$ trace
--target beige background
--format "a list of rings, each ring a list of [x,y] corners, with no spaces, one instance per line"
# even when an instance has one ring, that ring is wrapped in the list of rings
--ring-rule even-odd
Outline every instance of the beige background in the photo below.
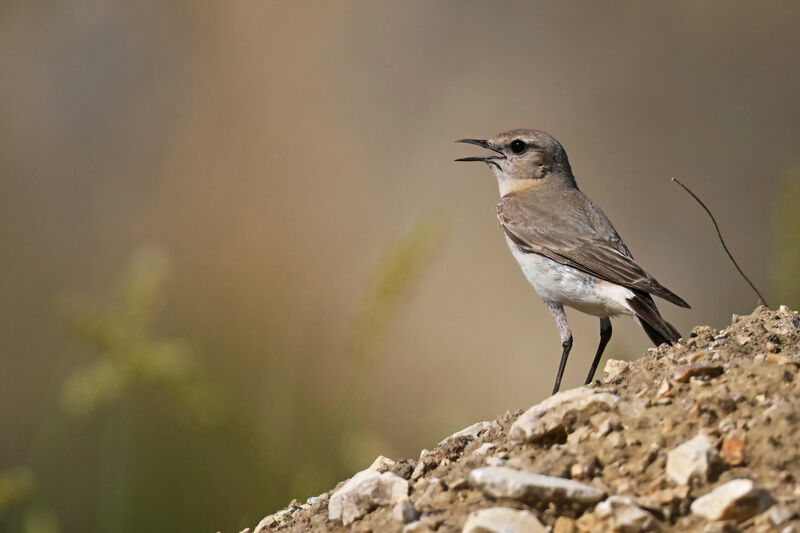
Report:
[[[421,217],[434,213],[443,223],[444,237],[373,349],[363,379],[374,386],[361,428],[376,441],[352,465],[376,451],[409,456],[463,425],[537,402],[550,391],[560,349],[556,327],[506,249],[493,214],[498,190],[487,168],[452,162],[476,150],[451,142],[461,137],[487,137],[506,129],[529,126],[549,131],[565,145],[580,187],[605,210],[641,265],[692,305],[688,312],[661,302],[664,315],[686,334],[694,324],[726,325],[732,314],[752,311],[756,300],[724,256],[708,219],[668,178],[678,175],[713,207],[736,258],[776,305],[781,298],[771,280],[777,220],[776,195],[796,164],[800,121],[800,12],[789,4],[706,2],[647,3],[415,2],[5,2],[0,8],[0,269],[0,469],[25,463],[64,376],[83,359],[53,312],[58,296],[73,291],[105,299],[134,251],[145,243],[160,246],[172,265],[158,331],[187,340],[237,412],[250,415],[266,428],[251,438],[285,434],[281,458],[269,453],[264,460],[301,465],[310,448],[297,445],[308,420],[286,415],[301,394],[307,413],[326,403],[349,367],[340,361],[353,314],[382,250],[404,236]],[[270,479],[270,490],[221,480],[215,490],[233,501],[203,511],[211,529],[247,525],[293,496],[303,498],[326,488],[350,468],[306,474],[307,480]],[[598,320],[571,313],[575,342],[564,383],[579,385],[598,341]],[[616,320],[608,357],[632,356],[649,346],[646,336],[628,319]],[[38,498],[53,510],[61,529],[99,527],[92,517],[64,510],[68,499],[45,482]],[[281,392],[270,384],[281,371],[312,375],[314,386]],[[254,500],[237,507],[236,486]]]

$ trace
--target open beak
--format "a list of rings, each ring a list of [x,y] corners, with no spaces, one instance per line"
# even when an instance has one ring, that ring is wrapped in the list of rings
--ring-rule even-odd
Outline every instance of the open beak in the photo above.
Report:
[[[478,161],[496,165],[493,160],[505,159],[505,155],[501,151],[490,146],[487,140],[471,139],[461,139],[454,142],[474,144],[500,154],[496,156],[483,156],[485,157],[474,156],[456,159],[457,162],[467,162]]]

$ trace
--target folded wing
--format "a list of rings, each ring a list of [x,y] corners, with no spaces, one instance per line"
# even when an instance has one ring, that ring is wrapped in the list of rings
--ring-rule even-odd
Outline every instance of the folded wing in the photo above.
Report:
[[[503,197],[497,206],[497,218],[506,235],[524,252],[539,254],[562,264],[568,265],[601,279],[639,291],[653,294],[682,307],[690,307],[685,301],[663,286],[634,262],[629,252],[604,214],[579,191],[575,190],[581,202],[571,202],[572,210],[557,212],[552,203],[523,194],[510,194]],[[546,220],[546,233],[535,224],[536,220]]]

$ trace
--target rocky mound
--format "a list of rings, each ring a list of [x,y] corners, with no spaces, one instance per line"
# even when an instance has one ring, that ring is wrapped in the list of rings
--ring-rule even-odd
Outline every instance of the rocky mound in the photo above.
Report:
[[[777,312],[759,306],[751,316],[734,316],[731,326],[719,332],[707,326],[695,327],[689,338],[672,347],[662,345],[635,362],[609,361],[604,370],[604,384],[564,391],[523,412],[508,413],[491,422],[481,422],[450,436],[432,450],[423,450],[418,459],[394,461],[380,456],[371,467],[326,493],[267,516],[253,532],[273,531],[446,532],[517,532],[760,531],[800,532],[800,315],[782,306]]]

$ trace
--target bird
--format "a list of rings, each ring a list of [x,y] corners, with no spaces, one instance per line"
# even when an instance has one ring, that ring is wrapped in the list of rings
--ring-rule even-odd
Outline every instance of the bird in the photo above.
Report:
[[[622,315],[632,316],[655,345],[674,344],[681,338],[680,332],[662,317],[652,297],[657,296],[683,308],[691,307],[684,300],[662,285],[635,262],[631,253],[604,212],[578,188],[566,151],[551,134],[537,129],[515,129],[500,133],[489,139],[460,139],[455,142],[473,144],[492,151],[492,155],[459,158],[457,162],[484,162],[497,178],[500,196],[496,209],[497,218],[508,246],[526,278],[554,318],[560,336],[562,351],[553,391],[558,392],[573,342],[572,334],[564,310],[565,306],[600,318],[600,341],[585,381],[586,386],[592,382],[599,362],[612,334],[611,318]]]

